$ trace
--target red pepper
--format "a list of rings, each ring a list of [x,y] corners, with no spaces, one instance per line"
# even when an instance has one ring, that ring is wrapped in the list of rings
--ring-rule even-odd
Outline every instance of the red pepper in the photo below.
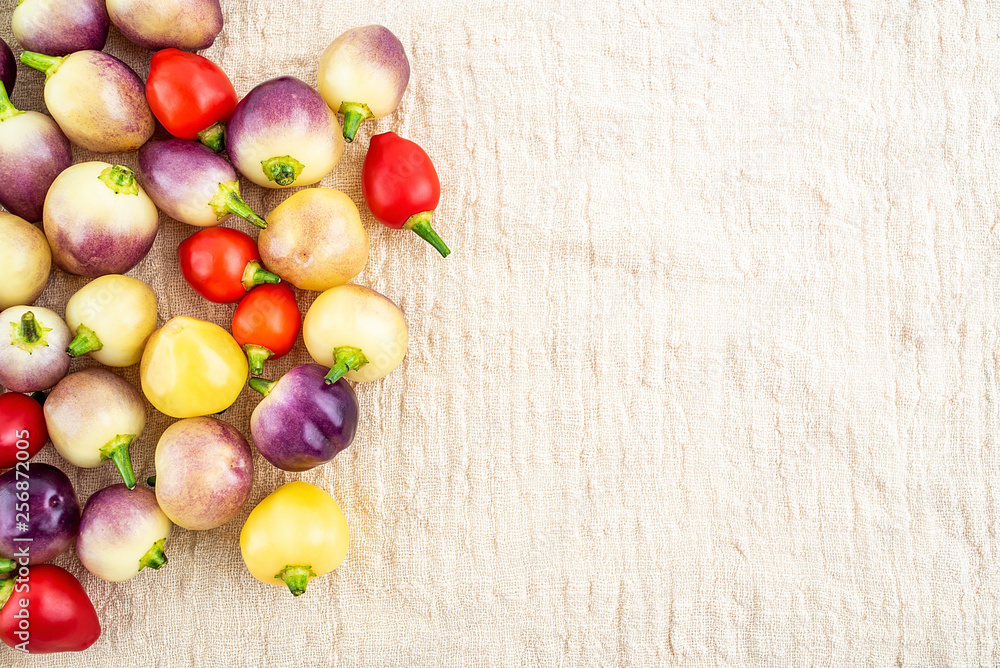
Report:
[[[262,285],[249,292],[240,302],[235,311],[232,322],[232,335],[248,355],[251,375],[261,375],[263,362],[270,358],[280,358],[293,348],[301,327],[301,316],[292,287],[287,282],[275,285]]]
[[[445,258],[450,252],[448,247],[432,228],[430,223],[433,212],[440,200],[440,183],[432,162],[426,152],[416,143],[402,138],[391,132],[372,136],[362,171],[362,194],[376,220],[389,227],[397,229],[411,229],[428,242]]]
[[[32,457],[44,446],[48,439],[48,433],[41,405],[34,399],[26,395],[13,392],[0,394],[0,469],[14,467],[18,461],[27,461]],[[27,453],[18,457],[19,452]]]
[[[197,54],[181,51],[175,48],[169,48],[157,52],[152,57],[146,85],[146,97],[155,116],[168,132],[177,137],[190,140],[198,139],[217,152],[221,152],[224,142],[224,125],[230,118],[238,102],[237,94],[231,82],[223,70],[213,62]]]
[[[12,648],[35,654],[78,651],[86,650],[100,637],[101,627],[95,608],[79,581],[70,573],[59,566],[45,564],[20,569],[16,578],[0,581],[0,640]]]
[[[255,286],[267,283],[280,283],[280,277],[262,268],[260,255],[255,241],[248,235],[238,230],[224,227],[213,227],[200,230],[183,241],[178,247],[178,253],[182,275],[196,292],[210,301],[218,303],[230,303],[238,301]]]

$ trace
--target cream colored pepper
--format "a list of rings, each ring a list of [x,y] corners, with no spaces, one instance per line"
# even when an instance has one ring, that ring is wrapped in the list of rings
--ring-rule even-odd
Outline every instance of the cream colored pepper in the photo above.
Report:
[[[0,213],[0,237],[3,241],[0,245],[0,267],[4,267],[4,281],[0,282],[0,312],[14,305],[30,305],[35,301],[45,288],[51,268],[51,254],[49,245],[43,233],[35,226],[21,218],[7,213]]]
[[[72,358],[88,353],[100,363],[113,367],[125,367],[139,362],[147,340],[156,329],[157,313],[155,293],[146,282],[123,275],[113,274],[100,277],[87,284],[70,298],[66,306],[66,320],[75,337],[67,349]]]
[[[397,367],[404,357],[408,346],[408,332],[403,314],[397,305],[378,292],[362,286],[350,284],[333,288],[322,293],[312,304],[306,314],[303,326],[303,338],[309,353],[317,363],[330,367],[332,372],[326,376],[330,384],[342,376],[355,381],[369,381],[381,378]]]

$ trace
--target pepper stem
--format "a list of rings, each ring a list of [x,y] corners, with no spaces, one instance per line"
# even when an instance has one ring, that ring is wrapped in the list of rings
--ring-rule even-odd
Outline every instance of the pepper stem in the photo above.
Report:
[[[333,384],[343,376],[350,371],[355,371],[370,362],[359,347],[342,346],[334,349],[334,363],[325,377],[325,384]]]
[[[103,170],[98,178],[109,188],[116,194],[133,195],[138,195],[138,188],[133,171],[127,167],[120,165],[114,165]]]
[[[310,577],[316,577],[316,573],[312,569],[311,565],[287,565],[273,577],[285,582],[291,592],[295,596],[299,596],[305,592]]]
[[[7,92],[4,86],[0,84],[0,122],[13,118],[26,112],[19,110],[14,107],[10,100]]]
[[[451,251],[445,243],[433,229],[430,223],[433,214],[433,210],[415,214],[409,218],[403,226],[403,229],[408,229],[413,231],[429,243],[440,253],[442,257],[447,257]]]
[[[136,482],[130,458],[129,449],[130,444],[136,435],[134,434],[127,434],[123,435],[118,435],[99,450],[103,461],[110,459],[113,461],[121,475],[124,482],[129,490],[136,488]]]
[[[24,51],[21,55],[20,59],[22,63],[37,70],[44,72],[46,76],[46,81],[54,75],[66,57],[56,57],[30,51]]]
[[[217,122],[205,129],[197,133],[198,140],[203,144],[217,153],[221,153],[224,147],[225,129],[225,123],[221,121]]]
[[[278,275],[263,269],[259,261],[253,260],[247,263],[241,282],[245,290],[249,292],[253,288],[262,284],[276,284],[281,282],[281,278]]]
[[[166,537],[154,542],[152,546],[139,561],[139,566],[138,570],[140,571],[147,567],[154,569],[158,569],[167,563],[167,558],[163,549]]]
[[[14,591],[16,581],[15,578],[11,578],[0,581],[0,609],[2,609],[5,605]]]
[[[242,346],[248,358],[250,373],[254,376],[259,376],[263,371],[263,363],[275,354],[272,351],[264,346],[249,343]]]
[[[275,157],[261,161],[263,171],[267,179],[276,183],[282,186],[289,186],[295,181],[304,169],[304,164],[290,156],[286,155],[285,156]]]
[[[37,349],[48,346],[46,333],[52,329],[43,326],[35,317],[32,311],[25,311],[19,321],[11,321],[12,332],[10,344],[18,347],[31,354]]]
[[[269,380],[264,378],[252,378],[247,382],[251,388],[261,394],[265,397],[268,396],[278,381]]]
[[[100,339],[94,331],[82,323],[77,329],[75,337],[67,347],[66,352],[69,356],[75,358],[90,352],[98,351],[103,348],[103,344]]]
[[[0,574],[8,573],[14,570],[17,566],[17,562],[13,559],[4,558],[0,558]]]
[[[40,325],[35,318],[33,312],[27,311],[22,315],[18,329],[18,333],[22,340],[27,343],[36,343],[41,337],[42,333],[39,329]]]
[[[219,188],[213,198],[209,203],[218,220],[230,214],[235,214],[262,229],[266,229],[268,223],[254,212],[246,203],[241,196],[238,182],[234,180],[218,184]]]
[[[345,141],[349,143],[353,141],[362,121],[375,117],[367,104],[354,102],[343,101],[337,113],[342,114],[344,118],[343,134]]]

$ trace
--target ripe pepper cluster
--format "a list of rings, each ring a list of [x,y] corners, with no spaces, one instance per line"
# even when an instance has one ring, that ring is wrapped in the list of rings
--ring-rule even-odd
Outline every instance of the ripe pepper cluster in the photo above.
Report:
[[[28,652],[80,651],[97,641],[101,626],[93,605],[74,575],[47,562],[73,545],[82,566],[98,577],[115,583],[167,564],[166,548],[173,526],[208,531],[237,517],[250,495],[254,477],[253,448],[280,470],[299,472],[327,463],[352,443],[358,429],[359,405],[352,383],[378,380],[400,365],[408,348],[408,331],[402,310],[388,298],[353,281],[367,264],[370,243],[358,207],[344,192],[315,185],[334,169],[365,121],[394,113],[409,83],[410,65],[401,41],[386,28],[374,25],[350,29],[332,41],[319,60],[317,89],[290,75],[264,81],[241,98],[220,66],[191,51],[209,47],[224,25],[219,0],[80,0],[69,4],[22,0],[12,14],[12,30],[22,47],[21,62],[44,73],[47,114],[16,109],[10,101],[16,74],[13,52],[0,40],[0,171],[22,177],[0,180],[0,263],[8,280],[0,285],[0,417],[0,495],[0,578],[0,641]],[[300,480],[277,488],[250,512],[240,536],[243,559],[254,578],[301,595],[311,580],[335,569],[347,555],[350,531],[338,504],[327,492]],[[363,197],[374,219],[391,228],[412,230],[446,257],[451,251],[430,225],[440,198],[440,182],[429,155],[414,142],[388,132],[371,137],[360,177]],[[229,328],[182,314],[157,327],[157,295],[150,285],[127,274],[147,255],[158,233],[160,212],[198,229],[177,247],[180,272],[194,291],[213,303],[238,303]],[[68,477],[54,466],[29,461],[49,441],[69,464],[90,469],[112,461],[123,481],[90,495],[82,509]],[[155,476],[141,486],[132,468],[130,450],[146,429],[145,399],[157,410],[176,419],[155,444]],[[42,294],[53,266],[90,279],[65,304],[65,317],[32,303]],[[154,52],[145,83],[126,63],[102,51],[111,23],[133,42]],[[250,438],[213,416],[233,404],[246,384],[263,395],[250,420]],[[259,187],[277,189],[304,186],[262,218],[241,197],[239,175]],[[289,354],[300,336],[314,363],[298,365],[276,381],[262,378],[266,361]],[[71,143],[98,153],[138,151],[136,171],[113,161],[72,164]],[[140,364],[141,392],[109,369]],[[259,228],[258,238],[222,224],[234,214]],[[84,354],[103,365],[68,374],[70,360]],[[303,320],[294,289],[318,292]],[[173,137],[151,141],[158,122]],[[30,635],[21,607],[32,605]]]

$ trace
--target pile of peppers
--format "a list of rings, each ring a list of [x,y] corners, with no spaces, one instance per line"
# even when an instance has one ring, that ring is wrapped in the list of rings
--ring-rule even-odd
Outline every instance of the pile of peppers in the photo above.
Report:
[[[83,0],[75,3],[19,2],[11,21],[24,64],[44,73],[47,114],[16,109],[10,101],[16,76],[14,53],[0,40],[0,169],[23,176],[15,183],[0,182],[0,263],[12,278],[0,284],[0,504],[0,640],[18,652],[45,653],[85,650],[100,640],[102,621],[79,576],[83,572],[116,583],[170,566],[170,536],[175,531],[210,531],[239,517],[253,490],[255,450],[269,465],[294,474],[325,465],[352,444],[361,426],[357,383],[378,381],[402,363],[409,345],[405,314],[392,299],[354,281],[369,261],[369,222],[415,232],[445,258],[452,252],[430,224],[442,192],[432,159],[419,144],[390,132],[372,134],[359,176],[364,207],[339,190],[316,186],[374,121],[393,113],[402,100],[412,72],[403,45],[390,30],[377,24],[347,30],[320,55],[316,86],[289,75],[262,82],[240,99],[224,69],[194,51],[210,46],[224,25],[219,0],[151,4],[143,0]],[[295,479],[269,493],[247,516],[240,534],[240,551],[251,577],[299,596],[348,558],[350,539],[347,517],[329,491]],[[183,314],[161,323],[155,289],[129,274],[150,250],[158,233],[160,213],[195,228],[177,248],[177,267],[192,291],[209,302],[234,305],[231,320],[216,323]],[[33,459],[50,442],[69,467],[110,467],[122,481],[89,494],[82,506],[67,471]],[[90,278],[65,304],[65,317],[36,304],[52,268]],[[102,51],[111,23],[131,41],[153,51],[145,83],[128,64]],[[263,216],[246,204],[240,187],[278,189],[301,187]],[[248,386],[261,396],[248,423],[233,426],[224,414]],[[313,358],[278,377],[267,378],[268,363],[299,349]],[[147,404],[176,420],[153,442],[146,432]],[[155,447],[155,471],[133,471],[131,450]],[[71,144],[112,157],[73,165]],[[72,548],[81,567],[66,569],[47,563]],[[137,169],[127,167],[113,154],[138,150]],[[117,370],[139,365],[138,388]],[[150,141],[157,121],[173,138]],[[94,363],[83,369],[71,362],[86,355]]]

